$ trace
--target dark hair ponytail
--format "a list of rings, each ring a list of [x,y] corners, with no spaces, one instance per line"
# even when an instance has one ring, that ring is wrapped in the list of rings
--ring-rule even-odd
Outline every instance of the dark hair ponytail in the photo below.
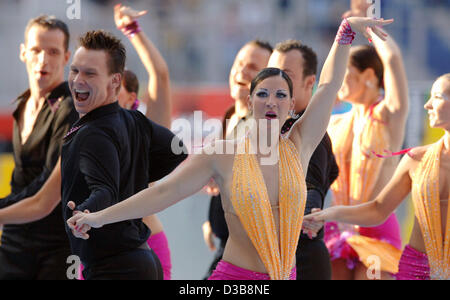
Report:
[[[362,72],[369,68],[373,69],[375,75],[378,80],[378,88],[384,88],[384,84],[383,79],[384,69],[383,64],[374,46],[368,45],[362,45],[352,48],[350,55],[350,64],[355,67],[361,72]]]
[[[131,71],[126,69],[125,68],[123,75],[123,80],[122,78],[123,84],[127,92],[132,93],[130,92],[135,92],[137,95],[139,91],[139,82],[136,75]]]

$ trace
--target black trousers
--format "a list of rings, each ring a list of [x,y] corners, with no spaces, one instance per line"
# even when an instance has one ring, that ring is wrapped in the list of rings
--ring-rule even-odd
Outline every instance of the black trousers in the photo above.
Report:
[[[327,247],[321,238],[317,239],[311,240],[303,235],[302,234],[296,254],[297,276],[297,280],[331,280],[331,266],[329,253]]]
[[[2,243],[0,246],[0,280],[67,280],[67,272],[68,264],[66,263],[67,259],[71,254],[70,246],[67,240],[61,243],[56,243],[53,241],[47,241],[40,239],[35,235],[19,234],[15,234],[11,235],[5,232],[2,237]]]
[[[139,248],[134,250],[125,252],[96,262],[93,264],[85,267],[83,271],[83,277],[87,280],[163,280],[163,272],[160,261],[152,249],[141,249]]]

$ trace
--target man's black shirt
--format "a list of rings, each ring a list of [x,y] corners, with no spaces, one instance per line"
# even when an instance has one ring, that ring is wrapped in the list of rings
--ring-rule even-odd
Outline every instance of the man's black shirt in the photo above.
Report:
[[[0,208],[7,207],[35,194],[39,191],[49,177],[59,158],[63,142],[63,137],[78,118],[67,82],[63,82],[44,98],[47,98],[37,117],[32,131],[26,142],[22,145],[20,130],[18,124],[20,116],[30,95],[29,89],[17,98],[18,105],[13,114],[14,119],[13,136],[13,150],[15,166],[11,181],[11,194],[0,200]],[[25,240],[36,242],[41,242],[47,246],[51,246],[52,242],[68,244],[64,229],[64,224],[60,214],[61,207],[59,204],[50,215],[38,221],[21,225],[5,225],[2,240],[7,239],[8,243],[12,242],[21,243]],[[15,240],[18,235],[28,237]]]
[[[119,107],[118,103],[114,102],[91,111],[79,120],[68,135],[62,151],[62,195],[63,217],[66,222],[72,215],[72,211],[66,206],[69,201],[74,201],[76,205],[76,210],[95,212],[101,210],[117,203],[148,187],[149,183],[163,178],[179,165],[188,156],[184,152],[176,155],[172,150],[172,144],[182,145],[181,141],[169,130],[149,120],[141,112],[125,110]],[[79,239],[73,236],[66,224],[66,230],[71,244],[72,252],[80,257],[85,266],[93,265],[97,261],[113,256],[128,250],[134,250],[146,242],[150,234],[148,227],[143,223],[141,219],[137,219],[106,225],[98,229],[91,229],[89,233],[90,238],[86,240]]]

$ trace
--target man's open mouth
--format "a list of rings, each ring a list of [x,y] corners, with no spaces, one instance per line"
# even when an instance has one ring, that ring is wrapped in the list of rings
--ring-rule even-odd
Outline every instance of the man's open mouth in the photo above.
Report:
[[[83,90],[75,89],[75,94],[76,100],[81,102],[87,100],[91,92]]]

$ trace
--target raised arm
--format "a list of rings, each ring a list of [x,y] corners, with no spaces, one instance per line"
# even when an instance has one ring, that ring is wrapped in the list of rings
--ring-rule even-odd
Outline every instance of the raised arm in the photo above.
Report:
[[[143,31],[141,31],[133,35],[129,35],[130,41],[136,50],[144,66],[148,73],[149,77],[147,92],[145,95],[147,105],[146,116],[155,122],[168,128],[171,126],[171,113],[172,107],[171,100],[170,79],[168,67],[166,62],[158,50]],[[114,16],[117,28],[124,28],[132,23],[137,21],[138,18],[147,13],[147,11],[136,11],[128,7],[122,6],[120,4],[115,6],[114,11]]]
[[[385,32],[382,33],[385,35],[385,41],[383,41],[375,35],[372,35],[372,41],[383,64],[384,72],[385,99],[384,104],[391,114],[390,119],[394,121],[399,121],[404,123],[404,121],[408,114],[409,105],[407,77],[404,66],[402,54],[400,49],[392,37]],[[374,12],[373,9],[373,4],[365,0],[351,0],[351,9],[343,15],[347,17],[353,16],[365,17]]]
[[[374,200],[361,205],[351,206],[337,206],[331,207],[320,212],[305,216],[305,222],[335,221],[367,227],[372,226],[376,226],[383,223],[389,216],[400,204],[410,192],[412,182],[410,176],[410,170],[413,160],[406,154],[398,166],[391,180],[381,192]]]
[[[323,137],[327,129],[336,96],[342,84],[346,70],[349,55],[350,45],[346,45],[339,43],[337,38],[332,46],[321,72],[318,88],[301,119],[294,126],[291,136],[295,144],[300,144],[299,139],[301,142],[301,149],[308,161],[310,157]],[[375,26],[380,26],[390,24],[394,20],[375,20],[370,18],[358,17],[350,17],[347,20],[352,30],[357,31],[368,37],[366,27],[375,28]],[[374,29],[373,33],[383,39],[385,38],[378,30]],[[344,29],[341,26],[340,30]]]
[[[386,40],[383,41],[375,35],[373,35],[373,42],[383,64],[384,72],[384,81],[385,97],[384,104],[390,113],[390,120],[405,122],[403,121],[407,118],[409,107],[408,86],[406,73],[401,52],[398,46],[390,35],[386,34]]]
[[[117,204],[96,213],[87,214],[79,213],[67,221],[70,228],[80,227],[87,225],[97,228],[107,224],[118,222],[130,219],[138,219],[161,211],[202,189],[215,174],[215,169],[213,155],[201,154],[193,154],[181,165],[163,181],[157,185],[148,188]]]
[[[0,210],[0,224],[22,224],[36,221],[45,217],[52,212],[61,200],[61,196],[60,192],[61,188],[61,179],[60,158],[50,176],[40,190],[36,194],[8,207]]]

